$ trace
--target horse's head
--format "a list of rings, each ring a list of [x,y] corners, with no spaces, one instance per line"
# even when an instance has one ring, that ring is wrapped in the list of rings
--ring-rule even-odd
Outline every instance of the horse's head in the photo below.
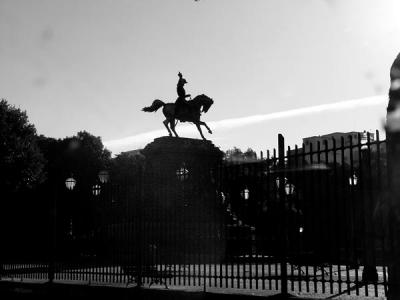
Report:
[[[202,112],[207,113],[207,112],[214,102],[211,98],[203,94],[198,96],[197,96],[200,103],[201,103],[202,107]]]

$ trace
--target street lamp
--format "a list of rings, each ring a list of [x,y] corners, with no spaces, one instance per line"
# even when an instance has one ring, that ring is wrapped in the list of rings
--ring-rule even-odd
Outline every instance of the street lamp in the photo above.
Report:
[[[361,150],[364,150],[368,149],[368,146],[366,145],[368,141],[368,135],[369,133],[365,132],[367,131],[364,131],[361,136]]]
[[[65,185],[68,190],[73,190],[76,184],[76,180],[74,178],[70,177],[65,180]]]
[[[247,187],[243,190],[242,189],[241,195],[244,200],[248,200],[249,199],[249,195],[250,193]]]
[[[110,177],[108,172],[105,170],[103,170],[99,172],[98,177],[101,183],[104,184],[108,182]]]
[[[183,181],[187,179],[188,179],[189,175],[189,171],[186,167],[185,164],[181,164],[183,165],[176,171],[176,176],[177,176],[179,180]]]
[[[292,195],[294,192],[295,187],[294,184],[288,183],[286,184],[285,185],[285,191],[286,195]]]
[[[349,218],[350,234],[349,232],[350,238],[350,255],[351,255],[350,259],[353,263],[357,264],[358,259],[357,250],[357,244],[355,232],[356,224],[356,219],[355,210],[357,203],[357,195],[355,195],[355,187],[357,186],[358,182],[358,178],[354,171],[354,173],[347,179],[349,180],[350,192],[350,212],[348,218]]]
[[[58,199],[57,186],[55,183],[54,187],[54,191],[53,208],[52,206],[53,214],[53,225],[52,223],[53,228],[52,247],[50,261],[49,260],[48,273],[49,283],[53,283],[55,276],[55,262],[57,247],[57,205]],[[68,190],[72,191],[74,188],[76,184],[76,180],[71,176],[65,180],[65,185]],[[70,228],[69,229],[69,235],[73,235],[72,229],[73,225],[72,223],[72,219],[71,217],[69,224]]]
[[[92,192],[94,196],[98,196],[100,194],[101,190],[101,188],[99,184],[96,184],[92,186]]]
[[[354,172],[353,175],[349,177],[349,185],[352,186],[356,186],[358,182],[358,178]]]

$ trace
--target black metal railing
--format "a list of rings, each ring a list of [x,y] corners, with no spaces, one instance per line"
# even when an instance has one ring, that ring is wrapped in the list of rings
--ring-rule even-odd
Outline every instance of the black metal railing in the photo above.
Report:
[[[59,206],[57,222],[49,221],[50,226],[60,226],[48,232],[36,232],[42,242],[46,235],[50,241],[45,245],[32,243],[35,237],[26,238],[30,243],[9,244],[1,259],[1,275],[3,280],[12,279],[93,282],[119,284],[125,286],[138,285],[191,286],[203,289],[215,288],[253,290],[271,290],[281,293],[293,293],[350,294],[362,296],[385,296],[388,289],[388,254],[390,242],[383,228],[384,221],[379,216],[379,209],[384,202],[388,187],[386,149],[386,141],[380,139],[377,131],[374,139],[371,134],[357,134],[353,136],[333,136],[327,140],[306,141],[301,147],[285,148],[283,136],[279,136],[278,150],[268,151],[265,158],[237,163],[225,160],[216,166],[201,165],[186,166],[175,173],[163,170],[142,168],[135,179],[129,182],[105,185],[99,195],[91,195],[91,217],[75,214],[73,218],[63,214]]]

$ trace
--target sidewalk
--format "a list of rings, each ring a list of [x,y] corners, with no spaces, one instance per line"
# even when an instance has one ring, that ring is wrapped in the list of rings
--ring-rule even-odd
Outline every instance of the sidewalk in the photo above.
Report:
[[[185,286],[181,285],[169,285],[167,290],[165,283],[152,283],[149,288],[149,281],[145,281],[141,289],[136,288],[135,284],[125,281],[115,282],[111,280],[104,282],[89,280],[71,280],[56,279],[53,284],[49,284],[46,278],[40,279],[30,278],[3,278],[0,281],[0,299],[81,299],[91,297],[107,296],[111,299],[131,299],[131,297],[137,297],[134,299],[176,299],[180,300],[193,299],[220,300],[240,299],[257,300],[262,298],[275,299],[288,299],[311,300],[325,299],[348,300],[386,300],[385,296],[380,294],[376,297],[371,296],[367,297],[361,293],[365,288],[359,288],[360,293],[355,293],[354,288],[349,291],[351,295],[348,295],[349,290],[344,289],[333,294],[320,291],[308,290],[305,285],[301,290],[289,289],[289,296],[283,297],[280,293],[279,286],[270,286],[271,289],[265,289],[253,287],[253,289],[247,288],[218,287],[190,284]],[[375,294],[370,289],[369,295]]]
[[[62,300],[77,299],[100,299],[131,299],[178,300],[248,300],[269,299],[273,300],[288,299],[314,300],[323,298],[307,298],[290,296],[284,297],[278,294],[262,295],[255,295],[230,293],[219,290],[218,292],[213,291],[203,292],[198,290],[184,289],[146,288],[125,288],[110,286],[82,285],[76,284],[52,283],[54,284],[42,283],[14,282],[0,281],[0,298],[3,299],[58,299]]]

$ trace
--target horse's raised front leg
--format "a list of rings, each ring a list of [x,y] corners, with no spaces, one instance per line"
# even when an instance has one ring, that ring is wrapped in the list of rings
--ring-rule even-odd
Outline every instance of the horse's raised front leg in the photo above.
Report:
[[[200,123],[195,123],[196,126],[203,140],[207,140],[206,139],[203,134],[200,126]]]
[[[207,129],[210,134],[212,134],[212,131],[211,130],[205,122],[201,121],[199,123],[200,125],[204,125]]]
[[[168,126],[168,122],[169,122],[166,118],[163,122],[163,123],[168,131],[170,137],[171,135],[172,137],[172,133]]]
[[[174,119],[168,123],[170,123],[170,126],[172,130],[176,137],[179,137],[175,130],[175,120]]]

